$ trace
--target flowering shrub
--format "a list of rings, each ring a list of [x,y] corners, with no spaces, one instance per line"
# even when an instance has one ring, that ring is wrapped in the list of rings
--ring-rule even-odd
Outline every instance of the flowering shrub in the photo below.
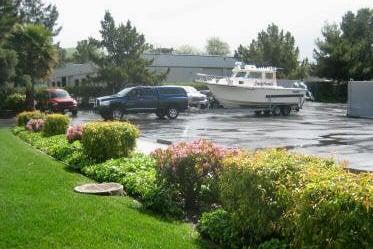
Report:
[[[17,117],[17,125],[23,127],[25,127],[28,121],[32,119],[45,119],[45,114],[40,112],[41,111],[32,111],[30,112],[23,112],[18,114]]]
[[[37,132],[41,131],[44,127],[45,122],[44,121],[43,119],[32,119],[28,121],[26,125],[26,129],[33,132]]]
[[[80,141],[82,138],[84,126],[81,124],[77,124],[79,125],[74,125],[70,126],[67,130],[66,135],[67,140],[71,143],[78,140]]]
[[[184,142],[173,145],[163,150],[159,149],[152,154],[157,162],[157,177],[159,184],[170,190],[168,191],[172,196],[178,206],[181,206],[188,215],[198,214],[201,209],[209,208],[210,206],[218,201],[217,181],[218,173],[223,158],[228,152],[229,154],[238,152],[234,150],[228,150],[209,141],[205,140],[199,140],[189,143]]]

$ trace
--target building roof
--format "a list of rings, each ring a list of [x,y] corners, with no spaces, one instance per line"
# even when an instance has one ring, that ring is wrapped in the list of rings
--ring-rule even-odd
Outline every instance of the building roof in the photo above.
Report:
[[[187,55],[165,54],[145,54],[144,56],[146,59],[153,60],[151,67],[175,67],[198,68],[233,68],[235,65],[236,59],[232,57],[215,56],[201,55]]]
[[[82,64],[66,63],[66,64],[59,68],[55,69],[54,73],[52,77],[57,78],[62,77],[66,77],[76,75],[87,75],[92,74],[97,72],[97,66],[91,63]]]

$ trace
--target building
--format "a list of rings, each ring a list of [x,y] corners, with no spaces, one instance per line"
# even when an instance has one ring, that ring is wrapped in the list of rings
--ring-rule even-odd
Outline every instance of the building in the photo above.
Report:
[[[373,81],[352,81],[348,83],[348,96],[347,115],[350,117],[356,117],[373,118]]]
[[[95,77],[97,72],[97,68],[93,63],[79,64],[67,63],[61,67],[57,68],[49,79],[48,82],[48,86],[53,87],[66,87],[79,86],[83,82],[91,77]]]
[[[231,72],[235,65],[236,59],[232,57],[215,56],[195,55],[186,55],[164,54],[145,54],[145,59],[154,60],[150,68],[157,72],[165,72],[169,69],[169,73],[165,82],[171,83],[174,82],[191,82],[195,80],[197,74],[207,74],[219,76],[230,76]]]
[[[152,65],[148,68],[157,72],[165,72],[169,71],[165,82],[169,83],[184,82],[193,82],[196,78],[198,73],[205,74],[209,74],[219,76],[229,76],[235,65],[236,60],[232,57],[213,56],[195,55],[156,54],[145,54],[144,57],[149,60],[153,61]],[[76,64],[68,63],[63,66],[56,69],[54,73],[48,81],[48,85],[54,87],[78,86],[85,80],[90,77],[94,77],[97,72],[97,67],[91,63],[83,64]]]

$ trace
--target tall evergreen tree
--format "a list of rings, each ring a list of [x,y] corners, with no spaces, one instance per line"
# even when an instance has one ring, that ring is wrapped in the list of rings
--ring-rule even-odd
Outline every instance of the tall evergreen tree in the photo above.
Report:
[[[316,61],[315,72],[318,76],[333,79],[339,82],[345,82],[351,79],[358,80],[368,80],[373,79],[373,9],[364,8],[357,11],[356,15],[350,11],[343,16],[342,21],[339,25],[335,24],[328,24],[323,27],[322,32],[323,38],[316,41],[317,48],[314,51],[314,57]]]
[[[103,39],[96,41],[96,45],[106,51],[99,57],[93,61],[99,66],[98,79],[100,81],[105,82],[115,91],[117,91],[129,84],[146,84],[150,85],[157,84],[165,78],[166,73],[158,74],[148,69],[152,62],[148,60],[144,59],[143,55],[145,51],[149,49],[150,45],[146,43],[144,35],[137,32],[136,28],[129,21],[125,24],[116,25],[114,20],[109,11],[107,11],[101,24],[101,28],[100,32]]]
[[[297,69],[298,65],[299,50],[295,44],[295,40],[291,33],[280,30],[278,26],[274,24],[268,25],[267,30],[258,33],[257,39],[252,40],[251,44],[247,47],[240,45],[235,52],[235,57],[245,63],[250,64],[273,66],[283,69],[278,74],[279,77],[289,77]]]

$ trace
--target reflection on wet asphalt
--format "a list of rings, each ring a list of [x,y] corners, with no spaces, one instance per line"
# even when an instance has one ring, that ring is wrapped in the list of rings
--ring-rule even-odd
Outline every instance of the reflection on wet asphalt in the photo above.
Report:
[[[127,118],[137,125],[141,130],[144,137],[152,139],[162,139],[174,142],[206,138],[231,147],[241,147],[252,149],[271,147],[281,147],[300,152],[315,154],[328,157],[332,156],[338,160],[347,160],[351,168],[373,170],[373,119],[355,119],[346,117],[346,105],[336,104],[306,103],[303,110],[288,117],[255,117],[251,111],[242,109],[230,110],[223,109],[204,111],[196,111],[181,115],[175,120],[162,120],[156,119],[155,115],[129,115]],[[80,112],[78,118],[74,119],[74,123],[92,120],[101,118],[92,112]]]

